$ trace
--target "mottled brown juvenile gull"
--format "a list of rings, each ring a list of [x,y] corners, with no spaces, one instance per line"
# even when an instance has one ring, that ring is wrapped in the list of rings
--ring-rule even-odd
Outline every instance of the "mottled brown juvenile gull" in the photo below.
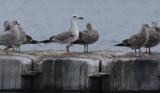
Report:
[[[136,54],[136,50],[139,49],[139,56],[141,52],[140,48],[144,47],[148,41],[149,37],[149,35],[148,31],[149,27],[148,24],[143,24],[142,27],[141,31],[138,33],[133,35],[129,38],[122,41],[123,42],[115,45],[116,46],[123,46],[128,47],[135,50],[135,54]]]
[[[61,33],[53,36],[48,39],[50,40],[44,40],[40,42],[45,43],[49,43],[50,42],[55,43],[66,44],[66,52],[69,53],[69,47],[67,47],[70,43],[76,41],[77,40],[79,36],[79,32],[76,20],[80,19],[84,19],[82,17],[74,16],[72,16],[71,19],[71,24],[69,30]]]
[[[99,34],[97,30],[93,27],[91,23],[87,23],[86,26],[86,30],[82,31],[84,32],[79,32],[79,38],[75,41],[71,43],[68,47],[72,46],[73,44],[77,44],[84,45],[84,53],[88,53],[88,45],[91,44],[95,43],[99,38]]]
[[[157,22],[152,22],[152,25],[150,29],[149,30],[149,39],[145,46],[144,46],[146,49],[146,53],[149,52],[147,53],[151,54],[151,49],[149,48],[157,46],[160,42],[160,29],[157,25]]]

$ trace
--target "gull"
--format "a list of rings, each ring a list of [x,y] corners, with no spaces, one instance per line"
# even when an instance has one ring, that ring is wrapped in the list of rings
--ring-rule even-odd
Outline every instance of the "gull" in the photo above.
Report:
[[[24,30],[20,25],[20,23],[17,27],[17,31],[18,30],[20,34],[19,33],[19,38],[16,46],[17,46],[20,52],[20,46],[24,44],[38,44],[38,41],[34,40],[33,39],[30,35],[26,34]]]
[[[157,46],[160,42],[160,29],[157,25],[157,22],[152,22],[151,28],[149,30],[149,39],[145,46],[144,46],[146,49],[146,54],[148,52],[150,56],[151,52],[151,49],[149,48]]]
[[[20,25],[18,22],[18,25],[16,27],[17,31],[19,31],[19,34],[18,39],[16,45],[16,46],[18,49],[19,52],[20,50],[21,43],[22,44],[24,44],[22,43],[26,41],[26,34],[24,30]]]
[[[20,47],[21,45],[28,44],[39,44],[39,41],[33,39],[30,35],[26,34],[25,38],[27,39],[20,44],[15,45],[17,46],[10,46],[10,48],[14,48],[15,47],[19,48],[18,50],[20,51]]]
[[[18,37],[19,33],[16,29],[16,27],[18,24],[18,22],[16,21],[8,21],[8,20],[4,22],[5,31],[0,33],[0,45],[6,46],[5,50],[8,50],[9,48],[9,46],[14,46],[17,42]]]
[[[136,50],[139,49],[139,56],[141,52],[141,49],[140,48],[144,47],[148,41],[149,39],[149,35],[148,31],[149,27],[148,24],[143,24],[140,32],[133,35],[129,38],[122,41],[123,42],[115,45],[116,46],[123,46],[128,47],[135,50],[135,56],[136,54]]]
[[[33,40],[31,36],[25,33],[24,29],[22,28],[18,22],[17,23],[16,27],[15,25],[15,30],[16,30],[18,34],[17,35],[17,40],[15,44],[11,46],[8,46],[8,48],[13,48],[13,51],[15,47],[16,49],[17,51],[17,47],[19,52],[20,50],[20,46],[23,44],[36,44],[39,42],[35,40]],[[4,24],[5,25],[9,23],[8,21],[5,21]],[[11,30],[6,30],[8,28],[6,28],[5,27],[5,31],[9,31]]]
[[[73,16],[71,18],[71,24],[68,31],[66,31],[56,35],[50,37],[49,40],[44,40],[39,42],[44,43],[55,43],[66,44],[66,52],[69,53],[69,49],[68,45],[72,42],[76,41],[79,37],[79,33],[78,26],[76,20],[81,19],[83,19],[83,17]]]
[[[99,38],[99,34],[97,30],[95,29],[91,23],[87,23],[86,26],[86,30],[85,30],[81,32],[79,32],[79,38],[75,41],[71,43],[68,47],[72,46],[73,44],[77,44],[84,45],[84,53],[88,53],[88,45],[91,44],[95,43]]]
[[[17,47],[20,51],[20,46],[22,42],[26,40],[26,39],[25,35],[26,36],[25,32],[17,21],[15,20],[17,23],[17,24],[14,28],[14,29],[17,33],[16,39],[16,43],[13,45],[8,47],[11,48],[12,47],[14,51],[14,49],[15,47],[17,51]],[[4,22],[4,26],[5,28],[4,32],[11,31],[13,30],[8,30],[8,28],[7,24],[10,24],[11,22],[12,21],[8,21],[8,20]]]

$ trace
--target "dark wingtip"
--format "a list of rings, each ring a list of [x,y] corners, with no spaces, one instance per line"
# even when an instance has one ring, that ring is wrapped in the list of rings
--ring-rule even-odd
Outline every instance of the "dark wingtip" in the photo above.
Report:
[[[51,36],[49,39],[49,41],[53,41],[51,40],[56,36]]]
[[[50,37],[48,40],[44,40],[38,42],[40,43],[51,43],[53,38],[55,37],[54,36]]]
[[[32,44],[37,44],[41,41],[32,40],[31,43]]]
[[[125,44],[124,43],[120,43],[115,45],[113,46],[125,46]]]
[[[79,17],[79,19],[85,19],[83,17]]]
[[[39,41],[39,43],[50,43],[52,41],[50,40],[41,40],[43,41]]]

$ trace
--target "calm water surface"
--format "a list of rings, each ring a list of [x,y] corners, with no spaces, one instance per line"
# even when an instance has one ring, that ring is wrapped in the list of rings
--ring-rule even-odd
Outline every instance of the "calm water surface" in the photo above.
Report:
[[[98,42],[90,46],[90,49],[93,50],[107,49],[116,50],[126,50],[130,51],[130,49],[124,48],[114,47],[113,45],[128,37],[133,34],[137,32],[143,23],[149,23],[149,24],[153,21],[158,21],[160,26],[160,0],[11,0],[4,0],[0,2],[0,30],[3,31],[3,25],[4,20],[9,19],[15,19],[19,21],[19,22],[29,35],[30,34],[34,39],[41,40],[46,39],[51,36],[64,31],[68,29],[70,24],[70,20],[69,19],[71,15],[76,14],[85,18],[86,19],[82,21],[78,21],[79,29],[82,30],[84,29],[86,22],[90,22],[94,24],[100,34],[100,38]],[[59,50],[64,49],[64,45],[58,44],[41,44],[37,45],[24,45],[21,50],[42,50],[55,49]],[[81,51],[78,49],[83,49],[83,47],[77,45],[71,48],[75,51]],[[159,46],[158,46],[153,49],[155,51],[159,50]]]

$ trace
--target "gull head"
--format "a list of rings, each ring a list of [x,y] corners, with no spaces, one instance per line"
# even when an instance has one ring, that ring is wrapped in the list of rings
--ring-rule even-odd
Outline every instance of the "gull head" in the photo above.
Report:
[[[142,24],[142,34],[143,32],[146,33],[144,32],[149,31],[150,27],[148,24]]]
[[[14,26],[17,25],[21,25],[17,22],[19,21],[14,20],[12,22],[11,20],[11,24]]]
[[[73,20],[84,19],[83,17],[80,17],[76,15],[74,15],[70,18]]]
[[[88,22],[86,25],[86,30],[91,31],[95,31],[96,30],[97,32],[96,28],[92,23]]]
[[[9,30],[17,25],[19,25],[19,23],[15,20],[11,21],[7,20],[3,22],[5,23],[3,25],[5,29],[5,31]]]
[[[91,23],[87,23],[86,25],[86,29],[90,30],[94,29],[93,28]]]
[[[5,31],[12,29],[11,28],[11,27],[8,20],[4,21],[3,27],[4,25]]]
[[[142,27],[143,28],[149,28],[151,27],[147,24],[143,24]]]
[[[158,23],[155,21],[154,21],[151,23],[152,27],[157,27]]]

